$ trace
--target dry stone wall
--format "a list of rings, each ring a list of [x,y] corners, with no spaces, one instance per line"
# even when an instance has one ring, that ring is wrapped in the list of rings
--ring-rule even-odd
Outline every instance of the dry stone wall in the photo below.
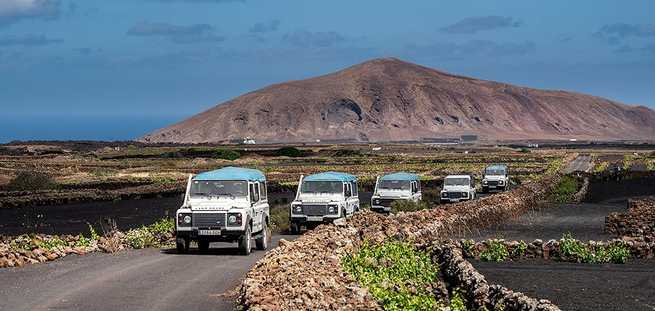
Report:
[[[628,203],[628,209],[627,213],[612,213],[606,217],[606,231],[611,234],[621,237],[625,236],[639,238],[655,238],[655,197],[645,199],[631,200]]]

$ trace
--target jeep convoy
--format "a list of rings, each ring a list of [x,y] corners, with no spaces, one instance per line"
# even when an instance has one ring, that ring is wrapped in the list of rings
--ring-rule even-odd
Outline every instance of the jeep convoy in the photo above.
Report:
[[[299,233],[302,226],[310,226],[322,223],[328,223],[333,222],[338,219],[342,219],[350,216],[359,210],[360,201],[359,203],[357,178],[350,174],[335,172],[327,172],[323,173],[300,177],[299,184],[296,194],[295,200],[290,204],[290,229],[293,234]]]
[[[200,251],[208,251],[211,242],[237,242],[241,253],[246,255],[251,253],[253,238],[257,250],[266,250],[270,242],[270,212],[267,193],[267,181],[265,175],[258,170],[232,167],[227,167],[189,177],[183,203],[176,213],[176,248],[179,253],[187,253],[192,242],[196,242]],[[290,230],[292,234],[298,234],[303,226],[308,227],[323,223],[331,223],[351,216],[360,209],[357,177],[349,174],[337,172],[325,172],[300,178],[295,198],[289,207]],[[420,178],[414,174],[401,172],[377,177],[371,201],[371,210],[388,214],[394,202],[399,201],[419,202],[422,198]],[[449,175],[444,180],[439,199],[441,203],[452,203],[473,200],[477,197],[475,181],[471,175]],[[495,164],[487,167],[484,172],[481,187],[483,192],[495,189],[506,190],[511,186],[507,166]]]
[[[183,205],[176,213],[176,247],[179,254],[188,252],[191,241],[196,241],[200,251],[208,251],[211,242],[238,242],[238,248],[245,256],[251,252],[251,241],[254,237],[257,250],[267,250],[270,239],[269,222],[269,206],[267,198],[266,179],[263,173],[257,170],[231,167],[221,169],[204,173],[189,177]]]
[[[373,195],[371,199],[371,210],[383,213],[390,213],[392,204],[397,201],[406,201],[419,202],[422,198],[419,176],[414,174],[401,172],[399,173],[389,174],[377,178]]]

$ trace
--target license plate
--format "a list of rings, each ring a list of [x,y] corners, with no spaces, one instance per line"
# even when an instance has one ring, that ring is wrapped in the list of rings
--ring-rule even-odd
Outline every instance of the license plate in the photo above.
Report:
[[[221,230],[206,230],[202,229],[198,231],[198,235],[209,236],[216,236],[221,235]]]

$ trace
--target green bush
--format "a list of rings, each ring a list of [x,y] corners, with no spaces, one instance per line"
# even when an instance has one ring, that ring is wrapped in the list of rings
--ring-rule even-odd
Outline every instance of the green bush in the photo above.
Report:
[[[140,249],[155,246],[156,242],[152,233],[147,227],[143,226],[143,227],[136,229],[129,230],[126,234],[125,239],[129,246],[135,249]]]
[[[92,239],[88,238],[85,237],[81,234],[78,235],[78,239],[75,243],[74,246],[77,247],[90,247],[92,243]]]
[[[303,157],[307,154],[304,151],[294,147],[284,147],[279,149],[274,153],[278,156],[295,157]]]
[[[562,177],[560,181],[551,194],[551,200],[555,202],[562,203],[569,202],[578,190],[579,186],[578,180],[574,177],[566,175]]]
[[[393,213],[404,212],[411,212],[428,209],[429,207],[427,203],[423,201],[415,202],[407,200],[396,200],[391,204],[391,209]]]
[[[631,257],[631,252],[628,246],[621,242],[619,243],[614,243],[606,248],[607,253],[608,261],[614,263],[619,264],[623,264],[627,262]]]
[[[233,161],[240,158],[241,155],[237,151],[225,149],[215,149],[213,152],[214,157],[218,159],[223,159],[231,161]]]
[[[527,243],[523,242],[525,241],[520,241],[518,245],[514,248],[512,252],[512,256],[515,258],[520,258],[524,256],[527,250]]]
[[[6,187],[8,191],[24,191],[47,190],[53,189],[57,188],[57,184],[53,178],[53,177],[46,173],[30,170],[25,171],[20,171],[9,183]]]
[[[270,218],[271,230],[277,233],[281,233],[288,232],[290,227],[289,211],[289,207],[285,205],[281,206],[277,206],[270,209]]]
[[[175,231],[175,221],[173,218],[167,217],[162,219],[161,219],[148,227],[149,231],[153,233],[153,234],[164,235],[172,233]]]
[[[458,288],[459,289],[455,289],[450,300],[449,306],[451,311],[467,311],[469,310],[466,305],[466,300],[464,299],[464,295],[462,290]]]
[[[528,148],[524,148],[526,147],[520,149],[521,154],[522,153],[531,153],[531,150]]]
[[[434,310],[440,308],[440,302],[435,298],[433,286],[439,279],[438,266],[433,264],[429,256],[408,243],[396,242],[387,242],[380,245],[373,245],[365,243],[358,253],[353,255],[347,255],[342,258],[342,265],[345,271],[351,274],[359,283],[367,288],[385,310]]]
[[[507,248],[503,242],[497,241],[491,240],[493,241],[489,241],[489,244],[485,250],[480,253],[480,259],[484,261],[502,262],[506,260],[509,256],[509,252]]]

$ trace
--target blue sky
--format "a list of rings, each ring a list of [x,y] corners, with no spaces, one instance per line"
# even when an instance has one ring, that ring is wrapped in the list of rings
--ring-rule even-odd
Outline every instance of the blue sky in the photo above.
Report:
[[[651,0],[613,1],[585,0],[571,1],[479,0],[457,1],[386,1],[205,0],[0,0],[0,142],[18,139],[130,139],[207,109],[220,102],[273,83],[323,74],[376,57],[395,57],[455,73],[539,88],[571,90],[605,97],[627,103],[655,107],[655,17],[655,3]]]

